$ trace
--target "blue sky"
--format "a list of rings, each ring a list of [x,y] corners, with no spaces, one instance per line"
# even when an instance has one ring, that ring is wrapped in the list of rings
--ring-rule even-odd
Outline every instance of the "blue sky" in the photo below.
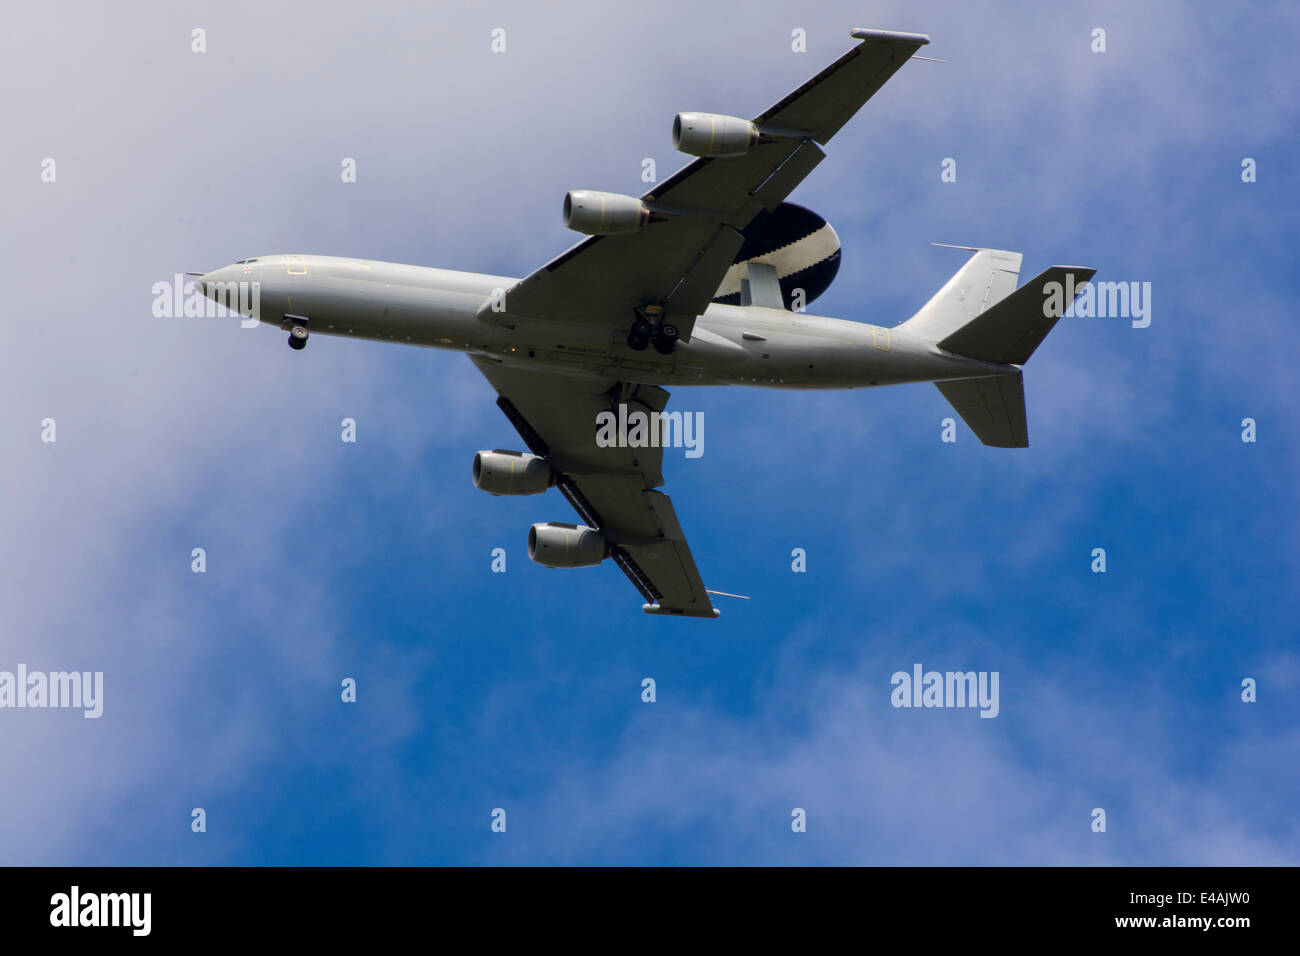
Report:
[[[129,22],[98,8],[20,10],[0,43],[8,149],[0,157],[0,243],[10,280],[0,343],[0,668],[103,670],[105,714],[0,710],[0,863],[247,864],[825,863],[1198,864],[1300,863],[1296,438],[1293,386],[1297,92],[1295,11],[1266,5],[988,4],[754,4],[744,18],[682,2],[642,7],[496,5],[489,11],[225,4],[150,7]],[[655,157],[662,179],[680,165],[667,132],[679,109],[755,115],[848,48],[855,25],[926,32],[943,64],[912,62],[831,142],[828,158],[793,197],[832,222],[845,246],[838,281],[811,311],[890,326],[910,316],[963,262],[934,241],[1022,250],[1026,279],[1054,262],[1096,266],[1101,278],[1152,283],[1151,327],[1116,319],[1064,319],[1025,369],[1031,449],[985,449],[962,427],[955,445],[938,440],[947,405],[931,385],[832,393],[678,388],[671,407],[705,413],[705,455],[665,454],[667,484],[708,586],[746,594],[714,622],[653,619],[615,567],[560,573],[529,564],[523,547],[529,523],[572,518],[560,496],[495,500],[470,485],[473,452],[520,444],[469,360],[454,354],[318,337],[294,354],[277,330],[151,316],[151,283],[265,252],[339,254],[522,276],[570,243],[558,213],[567,188],[640,192],[641,159]],[[1001,714],[890,707],[890,674],[918,662],[930,669],[999,671]],[[341,158],[357,158],[358,183],[339,183]],[[338,441],[342,417],[357,420],[357,444]],[[508,53],[488,52],[495,26],[507,28]],[[206,28],[208,53],[189,52],[193,27]],[[358,703],[339,701],[342,678],[357,679]],[[190,573],[192,547],[206,548],[208,572]],[[42,158],[57,159],[57,183],[40,183]],[[43,418],[57,419],[58,443],[40,443]],[[490,573],[494,547],[507,548],[508,572]],[[957,183],[939,182],[944,157],[957,159]],[[789,51],[793,28],[807,30],[808,53]],[[207,833],[190,832],[192,808],[207,810]],[[807,810],[807,833],[790,832],[793,807]],[[1258,681],[1258,702],[1239,700],[1244,677]],[[1241,182],[1242,158],[1257,160],[1258,182]],[[791,573],[794,547],[807,549],[808,572]],[[1107,573],[1089,571],[1095,547],[1107,549]],[[1107,52],[1089,51],[1094,27],[1107,30]],[[507,810],[507,833],[490,832],[495,807]],[[1240,441],[1245,417],[1257,420],[1258,442]],[[1094,807],[1107,810],[1107,832],[1090,831]],[[641,702],[642,678],[655,678],[657,702]]]

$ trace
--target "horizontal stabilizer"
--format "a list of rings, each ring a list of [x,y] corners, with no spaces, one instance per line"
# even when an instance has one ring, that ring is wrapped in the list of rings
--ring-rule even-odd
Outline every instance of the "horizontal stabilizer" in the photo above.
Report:
[[[984,378],[937,382],[936,386],[982,443],[994,447],[1028,447],[1026,413],[1021,372],[1017,371]]]
[[[1067,266],[1053,266],[1004,298],[988,307],[938,343],[939,347],[956,354],[984,361],[1023,365],[1054,326],[1060,316],[1095,273],[1095,269]]]

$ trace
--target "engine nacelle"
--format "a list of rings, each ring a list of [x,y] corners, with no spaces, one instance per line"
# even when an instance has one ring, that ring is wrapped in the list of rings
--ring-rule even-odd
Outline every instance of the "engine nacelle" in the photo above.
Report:
[[[528,534],[527,550],[529,558],[535,562],[550,568],[565,568],[596,566],[607,556],[608,546],[603,536],[597,531],[589,527],[563,523],[539,523],[532,526]]]
[[[552,482],[551,470],[545,459],[535,455],[498,449],[490,451],[480,451],[476,453],[473,464],[473,480],[476,488],[498,496],[529,495],[545,492]]]
[[[765,139],[753,122],[733,116],[693,112],[681,112],[675,117],[673,125],[673,145],[677,150],[700,157],[721,157],[742,155]]]
[[[626,195],[586,190],[572,190],[567,193],[563,205],[563,220],[566,227],[588,235],[609,235],[635,232],[657,218],[640,199]]]

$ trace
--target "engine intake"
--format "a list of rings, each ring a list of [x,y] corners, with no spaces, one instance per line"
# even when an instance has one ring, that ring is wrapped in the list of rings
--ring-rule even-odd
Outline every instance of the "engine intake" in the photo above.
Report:
[[[609,235],[635,232],[651,222],[659,220],[640,199],[626,195],[586,190],[572,190],[567,193],[563,205],[563,220],[566,227],[588,235]]]
[[[683,112],[676,115],[673,125],[673,145],[677,150],[700,157],[721,157],[742,155],[766,139],[753,122],[733,116],[694,112]]]
[[[545,492],[552,482],[551,470],[545,459],[535,455],[498,449],[490,451],[480,451],[476,453],[473,464],[473,480],[476,488],[498,496],[532,495]]]
[[[538,523],[530,528],[527,545],[528,556],[533,561],[549,568],[567,568],[597,566],[607,556],[608,547],[604,537],[597,531],[589,527],[563,523]]]

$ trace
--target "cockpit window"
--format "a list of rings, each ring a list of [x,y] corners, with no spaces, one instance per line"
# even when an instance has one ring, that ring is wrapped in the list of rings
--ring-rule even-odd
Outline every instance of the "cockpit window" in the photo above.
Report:
[[[257,262],[259,260],[256,258],[247,258],[249,259],[238,260],[233,264],[248,264]]]

